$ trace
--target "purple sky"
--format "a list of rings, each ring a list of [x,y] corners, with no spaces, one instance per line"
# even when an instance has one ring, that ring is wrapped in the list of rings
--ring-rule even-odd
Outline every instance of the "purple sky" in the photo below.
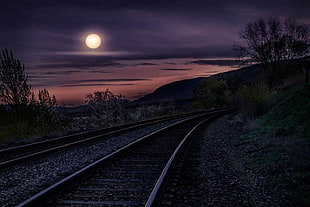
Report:
[[[30,82],[35,89],[42,88],[47,88],[61,101],[68,103],[82,103],[86,93],[107,88],[132,98],[153,90],[157,87],[170,81],[208,75],[230,69],[231,59],[234,55],[231,45],[238,41],[238,32],[243,29],[246,23],[253,21],[260,17],[271,17],[276,16],[280,18],[291,16],[296,17],[301,23],[310,24],[310,1],[302,0],[262,0],[258,1],[240,0],[236,1],[226,0],[112,0],[76,0],[72,1],[60,0],[47,1],[43,0],[2,0],[0,8],[0,49],[7,48],[12,49],[14,53],[26,66],[26,71],[30,77]],[[101,47],[95,50],[88,49],[83,42],[88,33],[99,33],[103,39],[103,43]]]

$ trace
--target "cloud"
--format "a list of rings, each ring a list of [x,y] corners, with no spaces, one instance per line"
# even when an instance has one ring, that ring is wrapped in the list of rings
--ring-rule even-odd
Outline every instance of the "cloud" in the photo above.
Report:
[[[68,79],[58,78],[55,76],[31,75],[33,76],[30,76],[29,80],[35,84],[30,83],[32,86],[38,88],[38,87],[57,86],[65,87],[84,86],[127,86],[134,85],[134,82],[143,81],[150,81],[153,79],[139,79],[135,78],[115,79],[82,79],[72,80]],[[35,78],[36,80],[34,83]]]
[[[187,64],[191,64],[206,65],[210,65],[227,66],[233,66],[238,64],[238,61],[236,60],[226,59],[228,60],[197,60],[188,62]]]
[[[62,84],[61,87],[69,87],[86,86],[84,87],[93,86],[129,86],[134,85],[136,84],[130,83],[108,83],[111,82],[130,82],[145,81],[149,81],[152,79],[82,79],[80,80],[74,80],[67,84]],[[101,82],[106,82],[104,83],[99,83]],[[96,82],[94,83],[91,82]]]
[[[84,87],[82,86],[86,87],[99,86],[127,86],[136,85],[134,84],[67,84],[60,86],[63,87]]]
[[[70,75],[70,74],[83,72],[84,71],[76,70],[65,70],[61,71],[49,71],[44,74],[51,75]]]
[[[33,65],[32,68],[36,69],[47,68],[78,68],[85,69],[83,68],[104,67],[123,67],[126,65],[112,61],[96,59],[82,57],[80,58],[75,60],[71,60],[71,59],[66,61],[58,60],[58,62],[54,63],[49,63],[37,65]]]
[[[90,79],[78,80],[78,82],[128,82],[143,81],[148,81],[153,79],[140,79],[130,78],[128,79]]]
[[[159,69],[161,70],[174,71],[188,71],[193,69],[189,68],[167,68],[165,69]]]
[[[113,72],[108,72],[100,70],[90,70],[87,72],[92,73],[103,73],[108,74],[106,73],[111,73]]]
[[[25,55],[31,55],[35,52],[48,55],[55,54],[66,56],[73,56],[77,61],[81,56],[93,55],[82,46],[84,33],[91,32],[103,33],[104,38],[102,51],[93,53],[106,58],[155,58],[190,57],[199,58],[232,56],[231,45],[237,39],[236,36],[246,23],[260,16],[294,16],[309,22],[310,15],[307,9],[310,5],[309,1],[284,1],[280,2],[273,0],[264,0],[253,2],[242,0],[233,1],[201,0],[190,1],[184,0],[158,1],[160,0],[136,1],[121,0],[107,1],[98,0],[82,1],[62,1],[58,0],[48,1],[22,0],[18,1],[4,1],[1,5],[0,10],[1,18],[7,21],[0,21],[0,46],[11,48]],[[54,56],[55,59],[62,58]]]
[[[105,51],[63,51],[61,52],[54,52],[54,54],[61,55],[81,56],[103,56],[110,57],[130,55],[134,53],[125,52],[121,52]]]
[[[151,63],[139,63],[141,64],[136,64],[136,66],[148,66],[157,65],[159,64]]]

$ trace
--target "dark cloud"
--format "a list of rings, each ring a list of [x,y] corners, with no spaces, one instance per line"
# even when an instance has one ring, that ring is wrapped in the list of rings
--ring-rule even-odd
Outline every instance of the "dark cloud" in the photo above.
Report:
[[[131,86],[136,84],[66,84],[61,86],[62,87],[86,87],[101,86]]]
[[[188,71],[193,69],[189,68],[167,68],[165,69],[159,69],[161,70],[174,71]]]
[[[122,67],[126,66],[120,63],[109,61],[105,61],[101,59],[95,59],[91,58],[87,59],[82,57],[80,58],[75,58],[78,60],[69,60],[65,62],[60,61],[56,63],[49,63],[38,65],[31,66],[31,68],[35,69],[46,68],[55,68],[53,69],[62,68],[60,69],[67,68],[78,68],[82,69],[87,68],[92,68],[97,67],[95,68],[102,67]]]
[[[67,70],[69,71],[64,70],[62,71],[49,71],[44,74],[51,75],[68,75],[76,73],[79,73],[83,71],[73,70]]]
[[[136,66],[149,66],[156,65],[158,64],[150,63],[139,63],[141,64],[136,64]]]
[[[87,79],[75,81],[76,82],[82,83],[83,82],[128,82],[143,81],[149,81],[152,79],[139,79],[131,78],[129,79]]]
[[[136,85],[132,83],[108,83],[111,82],[130,82],[145,81],[149,81],[152,79],[82,79],[80,80],[73,80],[68,82],[70,83],[61,85],[61,87],[74,87],[83,86],[87,87],[92,86],[127,86]],[[101,82],[106,82],[104,83],[99,83]],[[95,82],[96,83],[91,83],[91,82]]]
[[[12,49],[15,56],[21,60],[25,65],[33,86],[87,86],[104,86],[108,84],[135,84],[135,81],[153,81],[149,79],[135,79],[137,70],[131,70],[133,66],[157,66],[144,68],[150,70],[149,77],[159,68],[163,70],[183,70],[200,65],[232,66],[237,63],[232,60],[222,60],[226,58],[233,58],[235,54],[232,49],[232,45],[239,41],[238,32],[244,28],[246,24],[262,17],[266,18],[276,16],[281,19],[291,16],[295,17],[302,23],[310,25],[310,1],[300,0],[262,0],[258,1],[240,0],[233,1],[229,0],[117,0],[110,1],[102,0],[17,0],[2,0],[0,7],[0,50],[4,48]],[[100,48],[93,50],[86,48],[84,41],[87,33],[97,33],[101,35],[103,44]],[[185,63],[194,65],[184,66],[184,62],[174,61],[169,58],[185,58],[198,60]],[[109,73],[109,78],[116,77],[116,79],[102,79],[96,80],[96,73]],[[81,79],[89,76],[89,80],[75,81],[68,77],[74,74],[74,78]],[[124,60],[138,60],[130,63],[123,64]],[[122,68],[122,75],[118,74],[121,70],[112,70],[115,68]],[[130,77],[127,79],[117,79],[119,77]]]
[[[101,70],[94,70],[92,69],[87,72],[92,73],[106,73],[104,74],[108,73],[112,73],[113,72],[109,72]]]
[[[210,65],[227,66],[233,66],[238,64],[240,62],[237,60],[194,60],[196,61],[191,61],[186,64],[191,64],[206,65]]]
[[[231,50],[232,43],[237,40],[236,36],[246,23],[260,17],[277,16],[281,17],[294,16],[309,24],[310,22],[309,1],[289,0],[278,1],[274,0],[251,1],[245,0],[230,1],[206,0],[150,0],[146,1],[142,0],[116,0],[112,1],[92,0],[87,1],[77,0],[62,0],[47,1],[25,0],[14,1],[10,0],[3,0],[0,9],[1,20],[0,25],[0,46],[11,48],[17,53],[35,63],[37,56],[51,56],[54,60],[62,57],[50,55],[51,53],[81,51],[86,49],[82,47],[83,37],[87,32],[98,32],[104,36],[104,45],[100,50],[105,51],[117,51],[126,52],[125,56],[113,55],[109,58],[128,59],[186,57],[202,58],[207,57],[222,57],[234,55]],[[81,56],[75,55],[73,56],[77,61]]]
[[[85,86],[118,86],[122,85],[122,86],[126,85],[130,86],[135,84],[131,82],[146,81],[152,81],[152,79],[138,79],[134,78],[116,79],[82,79],[74,80],[59,78],[58,79],[54,76],[35,75],[31,75],[29,79],[32,83],[34,79],[36,83],[31,85],[35,87],[40,87],[40,88],[48,86],[59,86],[64,87]],[[66,75],[65,71],[64,74],[55,74],[58,75]],[[124,83],[117,83],[119,82],[126,82]]]

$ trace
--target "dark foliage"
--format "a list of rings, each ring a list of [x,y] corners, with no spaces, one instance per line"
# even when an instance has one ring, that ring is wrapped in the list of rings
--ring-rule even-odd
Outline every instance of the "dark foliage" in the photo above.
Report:
[[[14,58],[12,50],[4,49],[0,56],[0,104],[4,104],[0,108],[0,135],[6,139],[15,138],[21,138],[40,134],[45,135],[56,128],[55,114],[52,109],[56,104],[56,100],[55,96],[50,96],[47,89],[39,90],[38,99],[36,100],[30,84],[28,84],[28,76],[25,72],[25,67],[18,59]]]
[[[122,123],[126,121],[128,118],[128,113],[125,107],[128,101],[121,94],[117,95],[112,92],[108,89],[105,90],[107,91],[97,91],[93,93],[85,95],[86,100],[85,102],[91,106],[93,110],[92,111],[93,122],[97,122],[97,127],[100,126],[107,124],[109,125],[112,124]]]
[[[0,101],[5,104],[7,104],[11,106],[26,105],[30,103],[31,90],[31,86],[27,83],[28,77],[23,70],[25,70],[24,65],[21,64],[19,60],[14,58],[12,50],[5,49],[0,56]]]
[[[197,87],[193,89],[193,95],[196,100],[195,104],[194,102],[194,107],[200,108],[200,107],[205,108],[220,107],[225,106],[228,104],[227,97],[227,92],[226,94],[227,89],[226,85],[224,82],[220,81],[215,78],[208,78]]]
[[[274,86],[281,82],[281,80],[286,73],[285,69],[290,69],[293,67],[292,63],[296,60],[305,57],[309,51],[310,45],[310,30],[309,26],[300,24],[293,18],[287,18],[283,23],[277,18],[271,18],[267,20],[261,18],[252,23],[247,24],[244,30],[240,32],[240,39],[244,42],[241,44],[235,45],[234,48],[240,60],[244,63],[261,63],[264,69],[267,81],[270,86]],[[281,64],[285,63],[286,67]]]

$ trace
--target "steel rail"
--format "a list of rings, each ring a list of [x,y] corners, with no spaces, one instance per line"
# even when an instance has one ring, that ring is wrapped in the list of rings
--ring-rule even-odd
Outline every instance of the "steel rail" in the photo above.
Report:
[[[81,169],[67,177],[61,180],[49,187],[41,191],[28,199],[17,205],[17,207],[21,207],[34,206],[40,205],[59,190],[63,189],[67,186],[76,181],[80,179],[86,174],[92,171],[98,167],[117,157],[117,156],[126,152],[136,146],[169,129],[181,124],[195,119],[204,117],[209,115],[213,115],[219,113],[227,112],[229,110],[225,110],[215,111],[210,113],[206,113],[198,116],[188,118],[169,125],[148,134],[130,143],[111,153],[98,160],[87,166]]]
[[[121,128],[133,126],[138,124],[149,123],[163,120],[176,118],[188,116],[193,115],[197,113],[202,113],[200,112],[193,112],[195,113],[190,113],[182,114],[171,116],[164,117],[151,119],[147,120],[140,121],[124,124],[119,125],[106,128],[95,129],[93,130],[89,130],[68,135],[63,136],[54,138],[48,140],[38,141],[36,142],[23,145],[0,149],[0,153],[6,153],[11,151],[20,149],[22,148],[31,147],[42,144],[58,141],[64,139],[75,137],[75,136],[86,135],[93,133],[99,133],[102,131],[113,130]]]
[[[224,113],[221,113],[208,118],[207,118],[200,122],[190,130],[184,138],[177,147],[167,163],[156,183],[146,203],[145,202],[145,207],[150,207],[159,206],[160,193],[161,193],[165,183],[169,176],[179,156],[182,152],[186,146],[184,144],[189,143],[191,138],[194,133],[198,129],[204,124],[217,117],[223,114]]]
[[[126,131],[134,129],[143,127],[149,125],[159,123],[163,121],[166,121],[184,117],[191,116],[191,114],[184,114],[175,116],[156,119],[149,121],[143,121],[135,123],[129,124],[127,124],[131,126],[124,125],[125,128],[121,128],[118,126],[113,128],[119,128],[121,129],[117,129],[113,131],[107,132],[103,134],[98,135],[82,139],[82,140],[72,142],[58,146],[47,149],[37,152],[26,155],[12,159],[5,161],[0,163],[0,168],[30,159],[40,155],[42,155],[66,148],[83,143],[95,140],[107,136]],[[11,151],[18,150],[16,149],[21,149],[24,147],[32,147],[38,144],[45,143],[53,141],[53,142],[63,138],[65,137],[61,137],[59,138],[55,138],[57,139],[43,141],[36,143],[23,146],[9,149]],[[90,133],[88,132],[77,133],[71,136],[77,136],[83,134]],[[8,151],[9,150],[3,152],[4,153]]]

